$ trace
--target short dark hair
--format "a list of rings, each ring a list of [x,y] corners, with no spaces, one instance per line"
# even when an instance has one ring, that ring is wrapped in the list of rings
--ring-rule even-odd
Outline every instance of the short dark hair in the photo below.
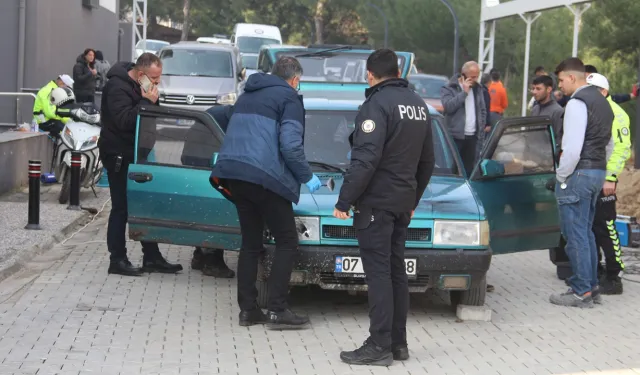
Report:
[[[594,73],[598,73],[598,72],[597,68],[593,65],[585,65],[585,73],[589,73],[590,74]]]
[[[154,65],[161,67],[162,63],[161,59],[153,53],[147,52],[140,55],[137,60],[135,64],[135,68],[139,70],[147,69]]]
[[[535,68],[534,73],[535,74],[543,72],[545,72],[545,70],[544,66],[539,66]]]
[[[491,75],[491,79],[496,82],[500,80],[501,77],[500,72],[494,69],[492,69],[490,73]]]
[[[95,53],[95,58],[96,60],[100,60],[100,61],[104,60],[104,56],[102,51],[98,50]]]
[[[484,73],[481,78],[481,83],[482,85],[486,85],[491,81],[491,77],[490,74]]]
[[[398,58],[395,52],[389,49],[379,49],[370,54],[367,60],[366,68],[376,79],[389,78],[393,78],[397,77],[399,69],[398,64]]]
[[[557,76],[561,72],[566,72],[571,71],[585,73],[585,65],[580,59],[573,57],[566,59],[559,64],[556,68],[555,73]]]
[[[272,69],[271,74],[279,77],[287,81],[288,81],[297,76],[301,76],[303,74],[303,70],[301,65],[299,61],[294,57],[288,56],[283,56],[278,59],[274,65]]]
[[[533,80],[532,84],[535,85],[543,85],[547,87],[553,88],[554,85],[553,80],[550,76],[546,75],[541,75],[543,76],[536,76]]]

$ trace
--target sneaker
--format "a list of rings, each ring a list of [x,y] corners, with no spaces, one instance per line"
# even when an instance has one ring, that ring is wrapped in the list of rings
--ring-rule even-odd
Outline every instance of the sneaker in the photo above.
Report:
[[[310,321],[308,317],[298,315],[287,309],[287,310],[277,312],[275,311],[269,311],[267,314],[267,328],[275,330],[290,329],[297,329],[306,328]]]
[[[600,289],[602,294],[609,295],[619,295],[623,294],[623,287],[622,280],[619,276],[614,278],[605,278],[601,285]]]
[[[602,295],[602,288],[599,286],[597,286],[592,289],[591,294],[594,304],[602,304],[602,298],[601,293]]]
[[[396,345],[392,345],[392,349],[391,350],[393,355],[393,359],[399,361],[401,361],[408,360],[410,356],[409,353],[407,344],[400,344]]]
[[[592,295],[592,292],[588,292],[581,296],[576,294],[571,288],[567,292],[559,294],[554,294],[550,296],[550,302],[555,305],[571,307],[588,308],[593,308],[594,306]]]
[[[241,311],[239,315],[239,326],[250,326],[260,324],[265,324],[267,321],[267,317],[260,308],[256,308],[252,310]]]
[[[384,366],[388,366],[392,365],[394,358],[390,349],[386,349],[375,344],[371,339],[367,339],[360,348],[353,351],[341,351],[340,356],[341,360],[346,363],[352,365],[363,365]]]

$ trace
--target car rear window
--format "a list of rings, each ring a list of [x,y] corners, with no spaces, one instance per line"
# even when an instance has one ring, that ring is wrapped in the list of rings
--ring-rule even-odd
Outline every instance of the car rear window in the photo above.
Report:
[[[233,70],[233,65],[231,52],[223,51],[199,49],[165,49],[160,54],[160,58],[163,63],[163,75],[211,77],[230,78],[234,77]]]

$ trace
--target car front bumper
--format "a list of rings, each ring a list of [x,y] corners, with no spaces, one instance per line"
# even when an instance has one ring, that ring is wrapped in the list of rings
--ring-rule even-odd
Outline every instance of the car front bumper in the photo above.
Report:
[[[490,266],[492,255],[491,250],[466,250],[462,249],[450,250],[420,249],[407,248],[405,252],[405,258],[417,258],[417,274],[409,277],[409,286],[410,292],[423,292],[428,289],[435,288],[443,290],[461,290],[468,289],[480,282]],[[343,274],[335,272],[335,256],[360,256],[359,248],[353,247],[327,246],[299,246],[299,255],[294,265],[291,281],[291,285],[317,285],[324,289],[334,290],[367,291],[367,286],[363,275]],[[444,280],[448,277],[466,277],[469,281],[467,287],[454,289],[446,287]],[[265,245],[267,251],[264,264],[266,273],[269,274],[275,251],[275,245]]]

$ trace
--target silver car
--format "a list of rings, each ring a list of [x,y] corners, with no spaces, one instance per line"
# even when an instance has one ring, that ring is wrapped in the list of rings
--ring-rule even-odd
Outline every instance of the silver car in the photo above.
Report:
[[[244,87],[245,71],[242,67],[240,55],[236,47],[224,45],[206,44],[190,42],[181,42],[163,48],[157,53],[163,63],[163,73],[159,89],[161,105],[171,107],[196,110],[205,110],[215,105],[225,105],[234,104]]]

